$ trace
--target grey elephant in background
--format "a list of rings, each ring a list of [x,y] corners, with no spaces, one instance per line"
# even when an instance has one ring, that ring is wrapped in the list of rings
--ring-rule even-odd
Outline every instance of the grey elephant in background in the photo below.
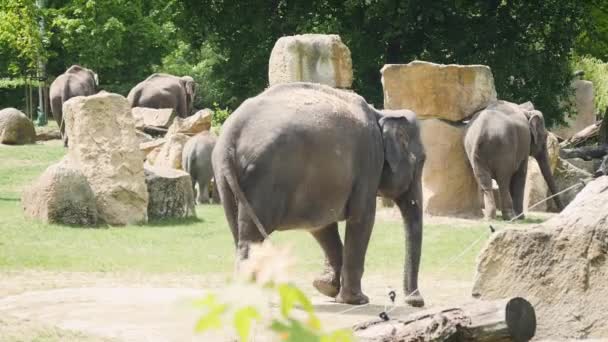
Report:
[[[159,73],[155,73],[131,89],[127,97],[131,107],[143,107],[159,109],[164,108],[173,108],[177,115],[181,117],[187,117],[192,113],[195,94],[196,85],[192,77],[187,76],[179,77],[167,74]]]
[[[182,150],[182,165],[185,171],[189,173],[192,179],[192,185],[195,193],[195,185],[198,184],[198,204],[209,203],[209,184],[213,176],[213,172],[211,156],[217,140],[216,134],[206,131],[198,134],[189,139]]]
[[[362,292],[361,285],[366,253],[375,218],[377,195],[394,199],[407,223],[405,230],[406,240],[404,287],[407,303],[414,306],[424,306],[424,301],[418,289],[418,276],[423,228],[421,178],[425,157],[415,113],[407,110],[380,111],[373,108],[361,97],[353,93],[318,84],[297,82],[272,86],[258,96],[246,100],[225,122],[212,156],[216,184],[235,243],[238,261],[248,258],[250,244],[263,241],[272,231],[301,228],[310,232],[322,248],[326,259],[324,272],[312,282],[317,290],[341,303],[363,304],[368,302],[368,297]],[[346,220],[344,246],[338,231],[338,221]]]
[[[524,193],[528,164],[528,156],[533,156],[537,161],[543,176],[549,188],[552,195],[558,192],[550,167],[546,141],[547,137],[543,114],[534,108],[532,104],[528,102],[520,105],[504,101],[498,102],[475,114],[467,125],[464,141],[464,145],[467,156],[484,197],[484,217],[488,219],[496,216],[496,201],[493,196],[492,185],[492,179],[496,180],[500,192],[503,219],[509,220],[516,216],[523,217],[523,207]],[[560,199],[557,195],[554,200],[559,210],[564,209]]]
[[[78,65],[73,65],[60,75],[51,83],[49,93],[52,115],[59,126],[61,135],[65,146],[69,143],[65,132],[65,126],[63,120],[62,106],[64,102],[73,97],[82,96],[89,96],[97,93],[98,79],[98,75],[91,70]]]

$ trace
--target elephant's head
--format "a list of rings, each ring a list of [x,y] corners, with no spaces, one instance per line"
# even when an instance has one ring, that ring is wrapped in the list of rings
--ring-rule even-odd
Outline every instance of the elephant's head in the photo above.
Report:
[[[557,193],[558,189],[553,176],[551,170],[547,146],[547,138],[548,134],[545,125],[543,114],[539,111],[534,109],[528,110],[523,109],[529,124],[531,138],[530,147],[530,156],[533,156],[537,161],[543,176],[549,187],[551,194],[553,195]],[[557,207],[560,211],[563,209],[563,205],[558,195],[553,198]]]
[[[184,89],[186,96],[186,103],[187,115],[191,114],[193,107],[194,100],[196,88],[196,86],[195,82],[193,78],[189,76],[184,76],[180,78],[180,82],[182,86]]]
[[[422,215],[422,194],[421,179],[425,158],[425,154],[420,136],[419,127],[414,113],[407,110],[392,111],[386,110],[380,113],[378,123],[381,131],[384,150],[384,163],[378,191],[378,195],[393,199],[399,208],[406,223],[406,248],[404,281],[406,296],[405,302],[413,306],[424,306],[424,301],[418,290],[417,281],[421,250],[423,216]]]
[[[420,139],[419,128],[414,113],[407,110],[383,110],[378,123],[381,130],[384,148],[385,163],[382,173],[381,182],[379,190],[380,195],[393,199],[397,199],[401,195],[409,190],[413,182],[414,184],[417,169],[421,166],[425,159],[424,150]]]

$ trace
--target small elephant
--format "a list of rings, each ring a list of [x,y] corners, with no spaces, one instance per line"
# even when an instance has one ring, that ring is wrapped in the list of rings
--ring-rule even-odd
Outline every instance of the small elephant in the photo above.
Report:
[[[155,73],[132,88],[127,97],[131,107],[143,107],[159,109],[164,108],[173,108],[177,115],[181,117],[187,117],[192,113],[195,94],[196,85],[192,77],[187,76],[179,77],[167,74],[159,73]]]
[[[198,184],[198,204],[209,203],[209,184],[213,176],[213,171],[211,157],[217,138],[213,133],[206,131],[198,134],[189,139],[185,145],[182,152],[182,163],[184,170],[191,175],[193,190],[195,190],[195,185]]]
[[[543,176],[549,187],[551,195],[558,192],[550,167],[546,141],[547,137],[543,114],[534,108],[532,104],[528,102],[520,105],[504,101],[498,102],[475,114],[467,125],[464,140],[465,151],[479,185],[483,193],[484,201],[484,217],[488,219],[496,217],[496,202],[493,196],[492,185],[492,179],[496,180],[500,192],[503,219],[509,220],[516,216],[523,218],[523,207],[524,193],[528,164],[528,156],[533,156],[537,161]],[[554,196],[554,200],[559,210],[564,209],[559,196]]]
[[[363,304],[368,302],[368,297],[362,292],[361,285],[366,253],[376,214],[376,195],[394,199],[407,225],[405,229],[406,241],[404,288],[407,303],[414,306],[424,306],[424,301],[418,290],[418,276],[423,228],[421,178],[425,157],[416,115],[409,110],[383,111],[376,110],[357,94],[318,84],[297,82],[272,86],[257,96],[246,100],[225,122],[212,156],[215,179],[222,204],[233,235],[239,261],[247,258],[250,244],[261,242],[273,231],[301,228],[310,232],[325,252],[325,271],[312,283],[318,291],[342,303]],[[345,241],[343,246],[338,229],[338,221],[346,221]]]
[[[78,65],[73,65],[60,75],[51,83],[49,93],[52,115],[59,126],[61,135],[65,146],[67,147],[68,141],[65,131],[65,127],[63,119],[62,110],[63,103],[72,97],[93,95],[97,92],[98,80],[98,75],[91,70]]]

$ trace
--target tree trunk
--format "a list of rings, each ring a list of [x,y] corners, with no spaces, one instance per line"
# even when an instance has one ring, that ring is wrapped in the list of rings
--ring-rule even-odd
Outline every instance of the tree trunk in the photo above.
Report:
[[[528,341],[534,336],[536,329],[536,318],[534,309],[530,303],[524,299],[519,297],[493,301],[475,301],[458,307],[438,308],[416,313],[402,319],[376,320],[356,325],[353,329],[356,337],[361,341],[375,342],[410,341],[424,342],[429,341],[479,341],[483,342],[504,341]]]

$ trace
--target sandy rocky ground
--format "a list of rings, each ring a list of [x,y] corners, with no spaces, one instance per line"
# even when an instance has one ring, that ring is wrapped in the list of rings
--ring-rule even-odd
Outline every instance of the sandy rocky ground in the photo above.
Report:
[[[0,341],[27,341],[42,337],[52,341],[231,341],[233,336],[224,330],[207,335],[198,335],[193,332],[195,322],[200,313],[190,305],[192,299],[202,298],[207,291],[221,291],[226,284],[222,276],[156,275],[26,271],[0,272]],[[363,286],[372,304],[343,312],[352,307],[335,303],[330,299],[317,294],[310,284],[314,274],[301,275],[296,282],[306,293],[312,296],[313,303],[326,328],[344,328],[363,321],[376,318],[380,312],[390,309],[390,317],[401,317],[417,309],[399,305],[403,299],[399,272],[388,275],[365,276]],[[421,285],[428,307],[460,303],[470,299],[471,282],[447,281],[422,277]],[[471,221],[451,218],[428,218],[426,222],[470,225]],[[384,220],[400,219],[395,210],[384,209],[379,212],[379,219]],[[392,309],[388,297],[389,285],[397,291],[397,306]],[[262,341],[269,340],[258,334],[255,340]]]

